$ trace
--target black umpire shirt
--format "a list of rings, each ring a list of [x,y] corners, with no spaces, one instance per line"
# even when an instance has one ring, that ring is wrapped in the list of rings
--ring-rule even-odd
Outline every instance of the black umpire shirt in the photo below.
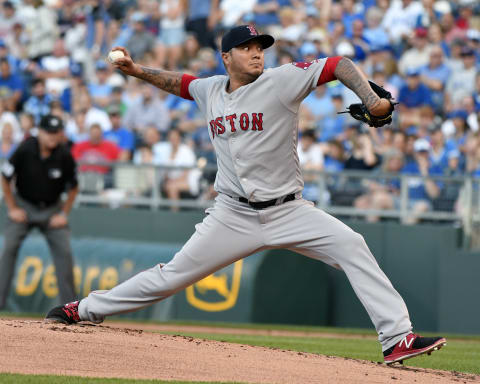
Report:
[[[76,187],[78,183],[76,172],[76,163],[67,147],[63,145],[60,145],[54,149],[49,157],[45,158],[41,158],[39,144],[37,137],[31,137],[22,142],[7,162],[3,163],[2,174],[7,180],[11,180],[15,175],[17,194],[22,198],[35,205],[42,207],[53,205],[59,200],[61,194],[68,189]]]

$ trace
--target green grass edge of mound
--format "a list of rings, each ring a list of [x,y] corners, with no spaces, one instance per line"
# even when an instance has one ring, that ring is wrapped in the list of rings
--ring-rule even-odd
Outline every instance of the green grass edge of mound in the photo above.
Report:
[[[162,384],[241,384],[243,383],[225,382],[215,382],[179,381],[147,380],[122,379],[116,378],[92,378],[73,376],[43,375],[30,375],[20,374],[0,373],[0,384],[60,384],[64,383],[73,384],[125,384],[133,383],[138,384],[151,384],[155,383]]]
[[[173,334],[203,339],[265,347],[324,355],[363,360],[379,363],[383,363],[383,357],[379,343],[374,339],[325,337],[319,338],[312,337],[255,335],[241,335],[215,334],[191,332],[160,332],[164,334]],[[448,371],[453,371],[471,374],[480,374],[480,341],[452,339],[447,339],[447,345],[438,351],[433,352],[430,356],[424,355],[409,359],[404,361],[404,366],[434,369]]]

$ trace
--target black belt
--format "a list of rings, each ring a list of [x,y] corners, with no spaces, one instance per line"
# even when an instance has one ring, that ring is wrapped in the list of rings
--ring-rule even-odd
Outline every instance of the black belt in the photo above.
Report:
[[[277,205],[278,201],[282,200],[280,204],[282,204],[289,201],[295,200],[295,194],[293,193],[283,197],[274,199],[266,201],[260,202],[251,202],[247,199],[243,197],[234,198],[240,202],[248,204],[253,208],[259,210],[267,208],[271,206]]]

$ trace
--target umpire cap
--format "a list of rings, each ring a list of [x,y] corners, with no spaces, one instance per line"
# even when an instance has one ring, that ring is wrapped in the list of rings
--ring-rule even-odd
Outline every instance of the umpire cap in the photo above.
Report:
[[[259,34],[255,27],[252,25],[243,25],[232,28],[222,38],[221,46],[222,52],[228,52],[232,49],[242,44],[255,39],[259,41],[264,49],[272,46],[275,40],[271,35],[263,34]]]
[[[56,116],[52,115],[46,115],[42,117],[42,118],[39,125],[39,128],[47,132],[52,133],[56,133],[62,130],[63,130],[63,123],[61,119]]]

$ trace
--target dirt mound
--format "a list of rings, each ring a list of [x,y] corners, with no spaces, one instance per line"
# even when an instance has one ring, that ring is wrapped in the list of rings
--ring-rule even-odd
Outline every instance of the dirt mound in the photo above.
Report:
[[[232,381],[250,383],[283,383],[287,384],[328,383],[383,383],[391,381],[409,383],[477,382],[478,376],[441,371],[407,368],[394,368],[369,362],[273,349],[197,339],[189,337],[164,335],[142,331],[138,329],[101,325],[79,325],[69,326],[30,320],[0,319],[0,372],[36,374],[48,374],[99,377],[147,379],[214,381]]]

